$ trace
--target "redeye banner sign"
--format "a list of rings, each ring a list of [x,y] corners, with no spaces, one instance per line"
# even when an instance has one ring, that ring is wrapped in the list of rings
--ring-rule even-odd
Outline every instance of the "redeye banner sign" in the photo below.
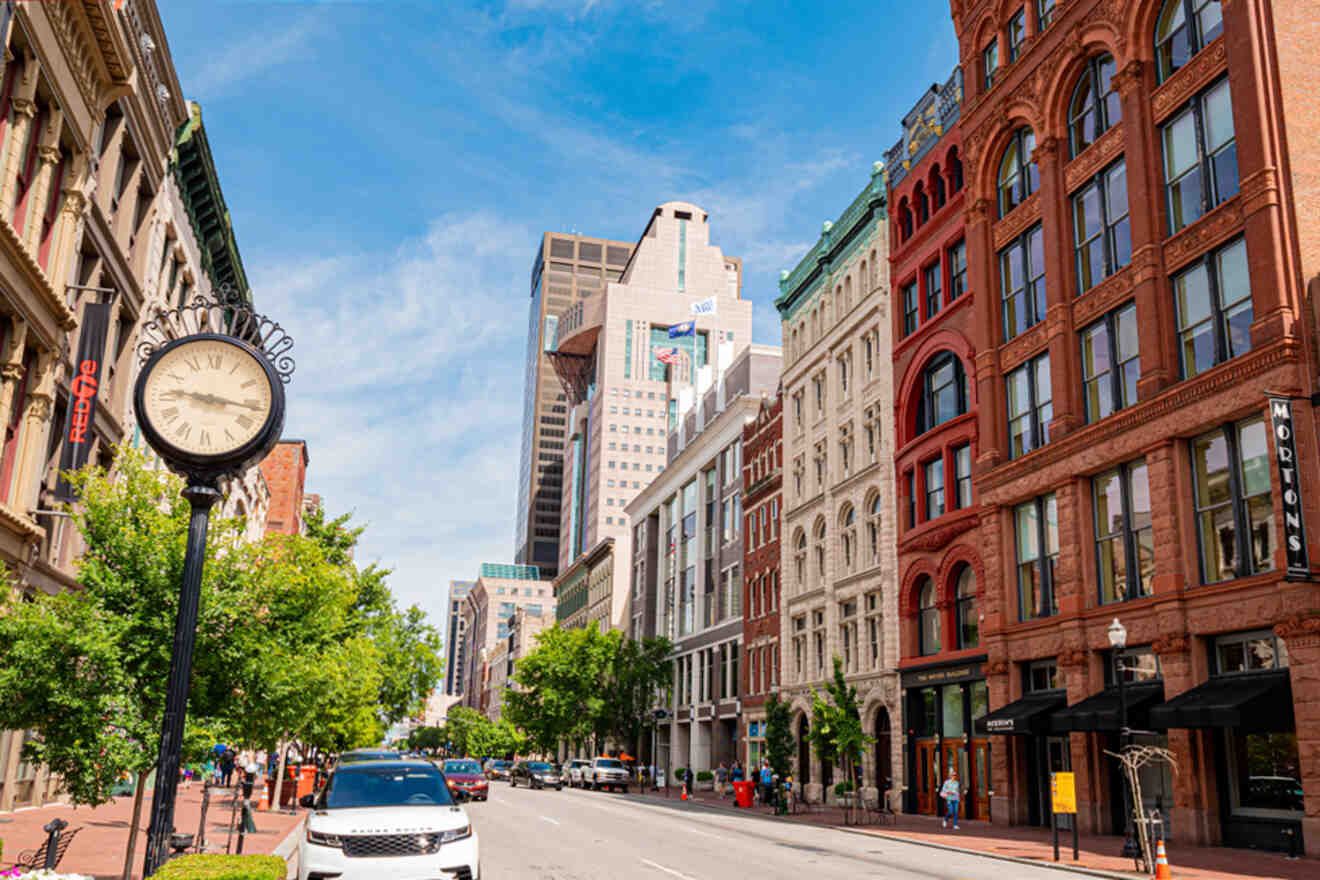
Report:
[[[1282,496],[1283,534],[1288,576],[1310,579],[1310,571],[1304,524],[1301,492],[1292,418],[1292,404],[1290,398],[1268,397],[1271,417],[1273,440]]]
[[[692,303],[690,307],[690,314],[695,317],[708,316],[713,316],[717,315],[717,298],[713,296],[704,300]]]
[[[60,473],[56,489],[56,499],[67,502],[74,500],[73,488],[64,477],[65,472],[82,468],[88,460],[93,438],[93,426],[111,311],[110,304],[90,304],[85,307],[73,377],[69,386],[69,396],[59,469]]]

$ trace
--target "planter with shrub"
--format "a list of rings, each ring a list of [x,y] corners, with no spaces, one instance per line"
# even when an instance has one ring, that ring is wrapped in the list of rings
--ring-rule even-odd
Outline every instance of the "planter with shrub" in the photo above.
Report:
[[[154,875],[157,880],[284,880],[288,869],[283,859],[268,855],[243,855],[197,854],[184,856],[170,860]]]

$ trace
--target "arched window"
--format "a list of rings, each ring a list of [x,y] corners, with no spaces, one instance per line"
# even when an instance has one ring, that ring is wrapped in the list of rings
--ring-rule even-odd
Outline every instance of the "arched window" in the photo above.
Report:
[[[1001,159],[998,181],[999,216],[1005,216],[1039,188],[1039,170],[1032,158],[1035,148],[1034,132],[1029,127],[1022,127],[1015,132]]]
[[[929,218],[929,201],[924,187],[924,183],[919,182],[914,189],[914,200],[916,208],[916,221],[918,226],[923,225]]]
[[[843,301],[841,314],[845,314],[851,309],[852,293],[852,284],[851,275],[845,278],[843,289]]]
[[[923,656],[938,654],[941,649],[939,610],[936,605],[935,588],[932,579],[924,576],[919,585],[919,653]]]
[[[937,211],[945,205],[946,201],[946,187],[941,167],[937,163],[932,170],[930,181],[931,195],[933,206],[933,210]]]
[[[880,553],[881,527],[881,499],[878,494],[872,500],[868,519],[869,539],[872,565],[877,565],[881,562]]]
[[[1223,30],[1222,14],[1219,0],[1167,0],[1157,23],[1155,38],[1156,50],[1156,62],[1158,81],[1162,82],[1183,66],[1197,53],[1221,34]]]
[[[868,282],[869,277],[868,272],[868,266],[867,262],[864,258],[860,263],[858,285],[859,297],[864,298],[869,291]]]
[[[950,183],[950,195],[955,194],[960,191],[964,187],[963,175],[963,167],[958,154],[957,148],[953,148],[950,152],[948,160],[948,176]]]
[[[1069,111],[1069,132],[1071,153],[1074,157],[1096,140],[1099,135],[1121,120],[1121,106],[1118,93],[1112,88],[1112,78],[1115,72],[1115,61],[1111,55],[1105,54],[1090,59],[1075,88]]]
[[[856,533],[855,526],[856,522],[855,509],[849,505],[840,519],[841,531],[841,546],[844,571],[852,571],[856,553]]]
[[[826,526],[823,519],[818,522],[815,532],[816,545],[815,549],[818,577],[822,586],[826,576],[826,548],[825,544],[826,536]]]
[[[956,588],[957,605],[958,649],[979,647],[979,618],[977,602],[975,596],[977,587],[975,573],[970,565],[964,565],[958,576]]]
[[[898,214],[899,230],[901,240],[906,240],[912,235],[913,229],[912,214],[907,200],[905,197],[900,203]]]
[[[799,593],[806,591],[806,576],[807,539],[804,533],[799,531],[796,542],[795,557],[795,570],[797,586]]]
[[[923,372],[921,396],[918,401],[917,422],[917,432],[922,433],[967,412],[967,398],[965,374],[960,360],[952,353],[947,351],[938,354],[929,362]]]

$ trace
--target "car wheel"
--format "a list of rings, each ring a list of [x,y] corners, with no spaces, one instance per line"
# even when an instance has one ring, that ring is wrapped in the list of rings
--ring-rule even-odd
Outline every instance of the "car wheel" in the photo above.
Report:
[[[561,791],[563,786],[562,787],[562,784],[556,786],[556,791]]]
[[[627,787],[626,785],[622,787],[622,793],[627,794],[628,792],[628,785]]]

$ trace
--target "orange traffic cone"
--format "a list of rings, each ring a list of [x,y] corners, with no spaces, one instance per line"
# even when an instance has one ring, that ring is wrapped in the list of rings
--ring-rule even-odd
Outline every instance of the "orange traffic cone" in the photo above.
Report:
[[[1172,880],[1172,875],[1165,848],[1164,842],[1161,838],[1158,842],[1156,857],[1156,872],[1154,876],[1154,880]]]
[[[265,811],[269,809],[269,787],[263,783],[260,787],[260,799],[257,808],[258,811]]]
[[[681,794],[681,800],[685,801],[689,798],[686,783],[683,783]]]

